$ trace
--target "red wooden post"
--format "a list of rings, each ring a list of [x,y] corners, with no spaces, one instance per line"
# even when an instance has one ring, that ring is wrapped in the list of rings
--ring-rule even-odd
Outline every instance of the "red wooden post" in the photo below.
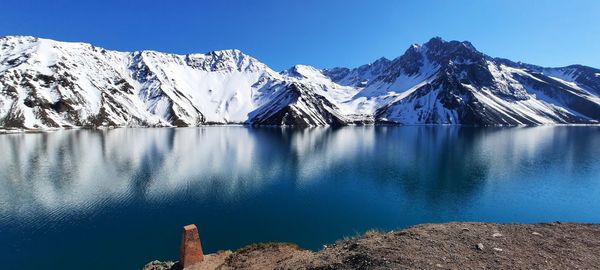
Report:
[[[183,227],[182,236],[182,240],[180,252],[180,263],[183,269],[199,263],[203,261],[204,257],[198,232],[196,225],[192,224]]]

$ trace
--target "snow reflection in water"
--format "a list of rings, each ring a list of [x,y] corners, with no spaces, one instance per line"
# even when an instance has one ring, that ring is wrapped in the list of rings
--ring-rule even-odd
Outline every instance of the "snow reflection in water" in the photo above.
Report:
[[[26,259],[31,252],[43,254],[44,267],[68,269],[63,256],[70,254],[84,261],[102,257],[102,261],[93,261],[99,268],[132,268],[151,259],[176,256],[179,227],[185,223],[199,223],[208,251],[236,248],[251,242],[290,241],[307,248],[317,248],[338,238],[372,228],[393,229],[418,223],[456,220],[522,222],[566,220],[571,221],[600,222],[600,208],[590,206],[600,204],[600,129],[595,127],[474,128],[444,127],[382,127],[313,128],[309,129],[229,127],[90,130],[75,130],[33,134],[0,135],[0,253],[0,258],[10,266],[18,263],[22,269],[35,269],[43,266]],[[96,250],[81,251],[78,246],[83,236]],[[122,265],[119,254],[128,253],[131,257],[131,265]],[[141,223],[147,228],[138,235],[129,233]],[[93,228],[94,234],[83,233],[81,228]],[[123,239],[117,248],[110,239]],[[92,258],[87,254],[104,254]],[[2,254],[15,255],[5,259]],[[138,252],[130,253],[134,245]],[[62,248],[54,248],[59,241]]]

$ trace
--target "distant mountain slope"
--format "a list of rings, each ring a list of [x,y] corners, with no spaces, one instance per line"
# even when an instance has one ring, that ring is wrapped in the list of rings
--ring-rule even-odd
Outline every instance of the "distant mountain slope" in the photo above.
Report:
[[[574,67],[547,69],[539,68],[534,69],[529,66],[489,57],[479,52],[468,42],[445,42],[437,37],[422,46],[411,47],[404,56],[413,54],[417,60],[403,63],[399,66],[410,66],[399,75],[428,74],[431,69],[425,64],[413,64],[423,62],[435,66],[436,72],[428,78],[428,82],[421,86],[412,89],[411,93],[378,109],[376,114],[379,118],[406,124],[456,124],[495,125],[529,125],[563,123],[595,123],[600,117],[600,100],[597,95],[600,78],[596,75],[600,70],[584,67]],[[392,73],[398,69],[392,68]]]
[[[211,124],[294,125],[301,126],[340,125],[382,122],[404,124],[526,125],[573,123],[590,124],[600,121],[600,70],[580,65],[557,68],[547,68],[490,57],[477,51],[469,42],[447,41],[435,37],[423,45],[413,45],[401,56],[392,60],[382,58],[354,69],[336,68],[319,70],[309,66],[298,65],[278,73],[259,61],[237,50],[226,50],[200,54],[177,55],[150,51],[120,52],[107,50],[84,43],[70,43],[23,36],[0,37],[0,128],[17,128],[38,129],[72,127],[127,126],[193,126]]]

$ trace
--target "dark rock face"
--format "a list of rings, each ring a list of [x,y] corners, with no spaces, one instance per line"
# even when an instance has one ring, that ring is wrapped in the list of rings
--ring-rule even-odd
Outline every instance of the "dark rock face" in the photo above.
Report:
[[[597,95],[600,95],[600,69],[597,69],[580,65],[575,65],[567,67],[566,72],[577,79],[574,80],[579,84],[583,85],[592,92]]]
[[[338,108],[324,97],[312,92],[305,86],[296,83],[292,83],[278,96],[258,111],[251,114],[249,122],[253,125],[275,125],[298,126],[320,126],[324,125],[339,126],[349,123],[344,117],[337,112]]]
[[[374,78],[381,76],[386,69],[388,69],[392,61],[389,60],[383,57],[381,57],[372,63],[364,65],[354,69],[340,67],[329,69],[324,69],[323,74],[328,77],[333,81],[341,85],[360,87],[364,87]]]

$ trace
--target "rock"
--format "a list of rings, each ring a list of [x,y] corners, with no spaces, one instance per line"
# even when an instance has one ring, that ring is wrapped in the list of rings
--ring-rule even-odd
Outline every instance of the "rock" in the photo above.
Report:
[[[183,268],[187,268],[193,265],[200,263],[204,260],[204,257],[198,232],[196,225],[192,224],[184,226],[182,233],[182,240],[180,254],[180,263]]]
[[[532,232],[532,235],[540,236],[544,236],[543,235],[537,232]]]
[[[443,266],[442,265],[438,263],[439,264],[434,265],[438,268],[443,268]]]
[[[492,237],[502,237],[503,235],[497,232],[493,234]]]
[[[503,251],[503,249],[499,248],[493,248],[494,251],[498,251],[499,252]]]
[[[172,269],[175,264],[173,261],[161,262],[156,260],[149,263],[144,266],[143,270],[168,270]]]
[[[477,249],[480,250],[484,250],[484,245],[482,243],[478,243],[476,246]]]

